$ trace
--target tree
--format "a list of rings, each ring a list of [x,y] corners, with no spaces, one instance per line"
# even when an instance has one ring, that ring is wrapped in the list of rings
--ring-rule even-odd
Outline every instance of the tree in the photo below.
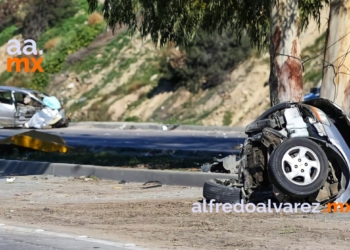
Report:
[[[198,92],[199,90],[211,88],[220,84],[227,80],[227,77],[236,66],[250,55],[252,51],[246,36],[242,36],[242,40],[241,44],[237,44],[237,37],[233,32],[223,31],[223,35],[214,34],[210,36],[205,32],[201,30],[197,34],[198,40],[190,47],[177,49],[172,46],[165,52],[160,61],[160,72],[167,81],[172,84],[174,88],[185,86],[186,89],[194,93]]]
[[[302,100],[302,63],[301,59],[299,35],[302,30],[307,27],[309,18],[313,18],[320,24],[320,11],[323,7],[324,0],[202,0],[105,0],[102,9],[104,17],[108,25],[114,29],[118,25],[127,25],[131,34],[138,30],[143,38],[150,34],[153,42],[162,46],[171,41],[179,45],[189,46],[195,41],[197,32],[202,29],[211,34],[215,32],[220,33],[228,27],[241,38],[244,31],[250,39],[250,43],[261,51],[270,45],[271,69],[269,82],[270,90],[271,105],[290,100],[297,101]],[[98,9],[98,0],[88,0],[90,13]]]
[[[270,56],[270,76],[269,80],[271,104],[273,105],[283,101],[287,101],[289,100],[298,102],[303,99],[303,76],[301,56],[301,47],[299,37],[300,33],[299,14],[298,1],[292,0],[283,0],[271,9],[271,27]]]
[[[29,4],[26,5],[26,15],[23,21],[23,25],[22,26],[23,30],[22,34],[24,39],[32,39],[37,40],[47,27],[52,27],[58,23],[62,20],[75,14],[78,10],[77,6],[75,1],[69,0],[62,0],[58,1],[54,0],[30,0]]]
[[[23,5],[27,4],[30,0],[5,0],[2,2],[0,2],[0,32],[4,31],[5,28],[14,25],[18,27],[21,26],[22,21],[19,13]]]
[[[328,22],[328,28],[326,46],[324,58],[324,66],[321,93],[321,97],[329,99],[333,101],[345,110],[349,115],[350,111],[350,58],[349,54],[350,48],[350,27],[345,24],[349,22],[350,1],[346,0],[333,0],[330,5],[330,12]]]
[[[37,40],[41,34],[47,27],[51,26],[51,27],[58,23],[62,20],[75,14],[79,10],[74,0],[62,0],[58,1],[54,0],[6,0],[0,3],[0,33],[10,26],[17,27],[21,31],[24,39],[32,39]]]

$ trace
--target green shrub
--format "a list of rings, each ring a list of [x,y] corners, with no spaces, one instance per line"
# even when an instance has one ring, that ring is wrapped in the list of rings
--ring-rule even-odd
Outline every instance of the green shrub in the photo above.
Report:
[[[34,89],[40,91],[44,91],[49,81],[50,77],[48,73],[46,72],[35,72],[32,78],[30,83],[28,85],[29,88]]]
[[[52,52],[48,52],[45,57],[43,64],[43,68],[47,74],[54,74],[60,72],[61,69],[68,55],[75,52],[79,49],[83,47],[87,47],[103,29],[103,25],[97,24],[93,26],[90,26],[83,24],[75,29],[77,30],[72,30],[67,34],[68,38],[60,43]],[[40,78],[40,82],[36,81],[34,84],[40,83],[40,86],[35,87],[46,87],[48,83],[49,78],[45,77],[45,78]],[[45,83],[45,79],[48,81]]]
[[[232,113],[228,111],[226,111],[223,118],[223,125],[225,126],[229,126],[231,124],[232,120]]]
[[[0,81],[1,85],[4,85],[5,82],[11,78],[13,73],[7,72],[9,71],[5,71],[1,73],[0,77]]]
[[[6,43],[14,36],[18,29],[15,25],[11,25],[13,26],[8,27],[0,33],[0,46],[4,45]]]
[[[172,67],[168,60],[168,55],[166,55],[162,58],[160,63],[161,71],[167,79],[177,87],[184,86],[192,92],[196,92],[201,89],[207,89],[218,85],[225,81],[225,77],[241,62],[247,59],[251,55],[252,51],[248,38],[243,36],[240,44],[237,37],[233,32],[223,32],[222,37],[218,34],[209,35],[203,31],[199,33],[199,34],[194,45],[188,48],[181,48],[179,49],[186,52],[185,64],[184,67]]]
[[[124,120],[127,122],[139,122],[140,120],[140,118],[136,116],[130,116],[132,117],[128,117]]]
[[[25,13],[24,21],[19,23],[19,25],[6,28],[0,34],[0,44],[8,41],[18,30],[22,33],[24,38],[28,38],[35,39],[39,49],[43,49],[46,43],[51,39],[59,37],[61,40],[59,44],[48,51],[44,51],[44,59],[42,66],[45,72],[33,74],[32,81],[29,85],[31,88],[43,90],[48,85],[51,75],[60,72],[66,60],[67,56],[75,52],[83,47],[87,47],[104,28],[103,23],[96,23],[92,25],[88,25],[85,23],[88,19],[88,2],[85,0],[64,0],[60,1],[50,0],[28,0],[28,4],[25,4],[23,13]],[[2,73],[0,79],[5,80],[10,79],[13,75]],[[82,11],[77,15],[78,11]],[[2,23],[0,19],[0,27]],[[26,82],[24,78],[22,82]]]
[[[10,25],[14,25],[17,27],[21,28],[22,24],[22,19],[21,15],[22,11],[18,11],[22,6],[27,4],[29,0],[3,0],[0,4],[0,31],[4,31],[6,28],[12,26]]]
[[[61,1],[53,0],[31,0],[30,4],[26,5],[26,15],[23,21],[22,29],[23,28],[22,34],[25,39],[32,39],[37,40],[44,31],[49,27],[59,26],[63,20],[68,18],[74,15],[79,9],[77,5],[77,0],[59,0]]]

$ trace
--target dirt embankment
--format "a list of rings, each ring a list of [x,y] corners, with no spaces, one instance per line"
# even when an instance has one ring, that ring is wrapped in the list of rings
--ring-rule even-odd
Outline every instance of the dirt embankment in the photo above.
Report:
[[[269,77],[269,54],[255,55],[244,61],[237,67],[216,87],[202,91],[196,94],[190,92],[185,88],[176,89],[176,83],[169,84],[163,77],[162,61],[166,58],[168,62],[175,61],[182,66],[184,53],[177,48],[162,49],[156,48],[149,37],[142,39],[137,35],[131,37],[125,33],[125,27],[119,27],[114,34],[110,30],[99,35],[85,48],[81,48],[65,58],[59,73],[52,74],[46,92],[60,97],[65,108],[74,120],[79,121],[134,121],[188,124],[245,126],[265,110],[269,105],[269,89],[266,83]],[[321,25],[319,30],[314,20],[310,20],[310,24],[307,30],[301,34],[302,54],[303,58],[312,57],[322,53],[323,49],[328,12],[328,7],[321,12]],[[304,92],[308,92],[310,87],[318,83],[321,78],[322,68],[322,55],[304,64]],[[32,80],[15,73],[12,78],[6,73],[7,43],[0,47],[0,73],[2,84],[7,84],[19,86],[26,86]],[[47,50],[45,61],[49,61],[51,53],[61,43],[64,35],[57,33],[57,37],[47,40],[44,46]],[[86,15],[87,20],[79,24],[83,26],[89,24],[89,17],[81,11],[78,16]],[[95,13],[95,21],[101,22],[103,18]],[[18,35],[18,39],[23,39]]]
[[[67,71],[59,75],[51,82],[49,90],[63,99],[67,110],[72,113],[72,117],[77,120],[106,120],[121,121],[125,120],[149,122],[180,123],[211,125],[232,125],[245,126],[253,120],[269,107],[269,88],[267,84],[270,69],[269,64],[269,54],[267,53],[247,59],[234,69],[224,82],[217,87],[194,94],[185,89],[176,89],[165,84],[161,81],[162,77],[159,67],[162,50],[156,49],[149,38],[142,40],[136,36],[131,38],[120,33],[114,37],[110,34],[98,37],[89,47],[98,48],[94,51],[87,49],[89,56],[83,56],[84,53],[77,52],[69,57],[80,58],[80,60],[72,64]],[[301,35],[302,57],[313,57],[323,51],[324,42],[328,12],[328,7],[321,11],[321,25],[319,30],[315,21],[311,20],[308,28]],[[304,65],[304,92],[308,94],[310,87],[320,82],[322,70],[322,54],[319,58],[315,58]],[[181,53],[173,47],[170,51],[174,54]]]

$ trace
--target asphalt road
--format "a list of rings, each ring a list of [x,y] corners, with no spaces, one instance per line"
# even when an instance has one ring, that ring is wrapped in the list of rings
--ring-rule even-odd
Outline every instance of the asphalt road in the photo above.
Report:
[[[63,236],[58,236],[61,234],[47,232],[41,233],[35,232],[35,230],[29,230],[25,228],[6,227],[5,229],[3,225],[0,229],[0,249],[7,250],[53,250],[97,250],[133,250],[140,249],[133,246],[131,247],[127,246],[130,244],[125,244],[124,243],[125,247],[120,243],[104,241],[94,239],[86,238],[73,237],[69,235]]]
[[[222,153],[230,153],[239,152],[233,148],[244,141],[245,135],[240,132],[223,132],[201,131],[178,131],[144,130],[128,130],[106,129],[92,129],[74,127],[68,128],[45,130],[40,131],[59,135],[64,139],[68,145],[75,147],[84,146],[88,146],[96,149],[105,147],[122,148],[147,149],[174,150],[199,151],[206,151]],[[25,129],[0,129],[0,139],[20,133],[29,131]]]

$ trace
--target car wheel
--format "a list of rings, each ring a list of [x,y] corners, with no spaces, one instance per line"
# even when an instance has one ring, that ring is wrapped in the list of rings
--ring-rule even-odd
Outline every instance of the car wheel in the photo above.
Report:
[[[203,196],[207,201],[214,200],[218,203],[240,203],[241,199],[241,191],[239,188],[226,186],[218,181],[214,179],[209,179],[211,180],[207,180],[204,184],[203,191]]]
[[[318,191],[325,183],[328,173],[328,168],[329,166],[327,156],[319,145],[309,139],[303,138],[293,138],[284,142],[273,151],[269,160],[268,171],[269,176],[272,182],[278,188],[290,195],[293,196],[305,197]]]

